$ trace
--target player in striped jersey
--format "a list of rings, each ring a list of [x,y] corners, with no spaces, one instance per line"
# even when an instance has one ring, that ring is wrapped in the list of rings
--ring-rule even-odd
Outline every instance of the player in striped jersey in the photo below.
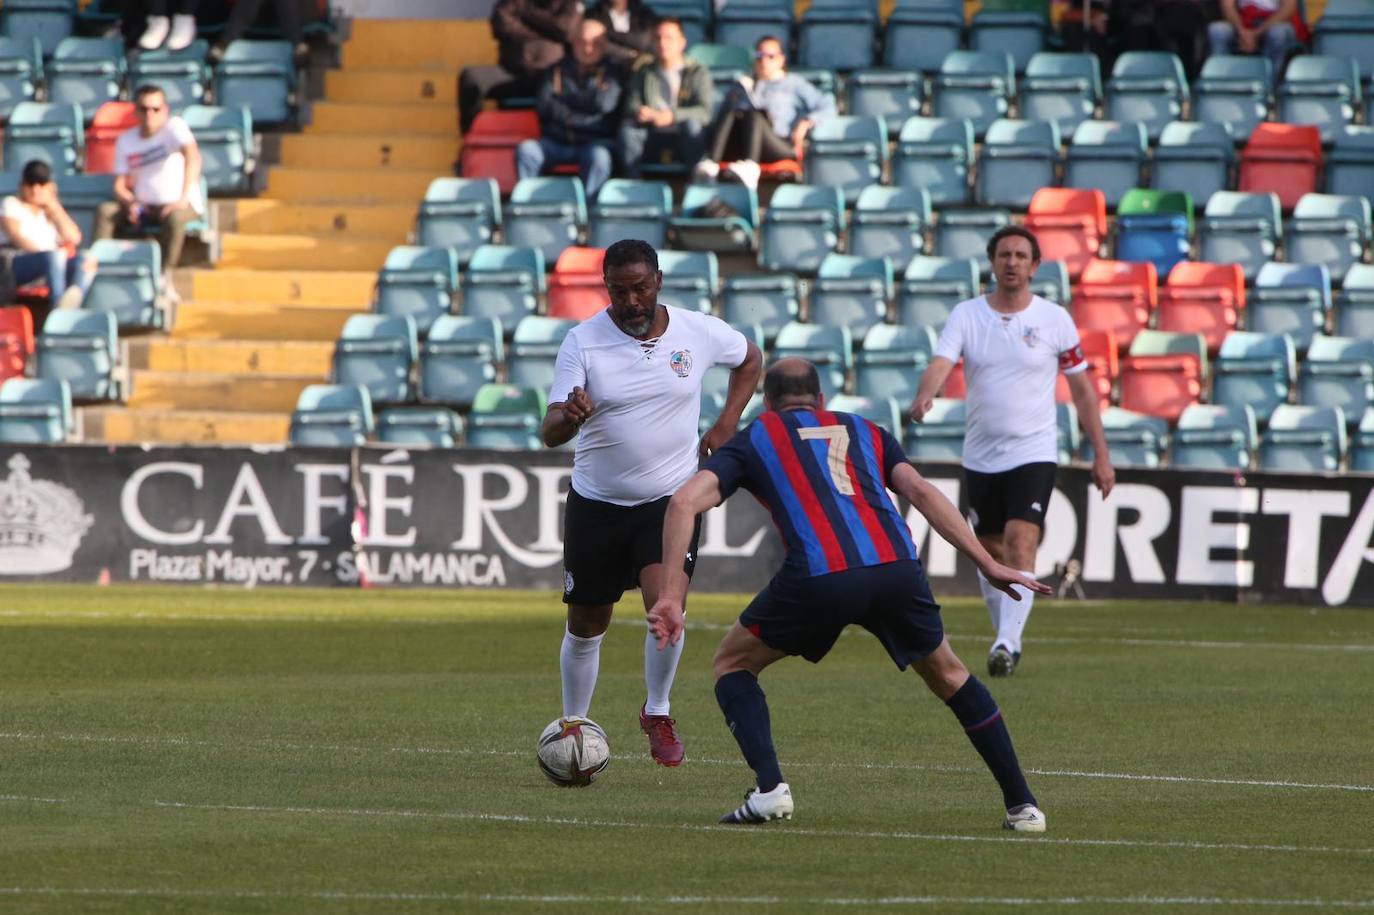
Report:
[[[814,365],[796,358],[780,360],[765,376],[764,395],[768,411],[717,451],[672,498],[664,521],[664,556],[685,551],[697,516],[744,487],[767,506],[787,548],[783,566],[725,636],[715,654],[716,696],[730,729],[758,780],[741,807],[721,818],[725,823],[756,823],[791,817],[794,807],[789,785],[783,779],[773,745],[767,703],[757,679],[762,669],[791,654],[819,663],[848,624],[860,625],[877,637],[899,668],[914,667],[931,691],[948,704],[1002,788],[1006,829],[1043,833],[1046,821],[1027,785],[999,709],[984,685],[966,669],[945,639],[939,613],[907,525],[887,492],[893,489],[926,516],[936,531],[971,558],[991,584],[1014,596],[1013,584],[1041,594],[1050,590],[1029,576],[1000,564],[983,548],[953,504],[916,472],[891,434],[858,416],[826,410]],[[679,568],[665,566],[665,582],[648,620],[661,648],[681,639],[688,578]]]

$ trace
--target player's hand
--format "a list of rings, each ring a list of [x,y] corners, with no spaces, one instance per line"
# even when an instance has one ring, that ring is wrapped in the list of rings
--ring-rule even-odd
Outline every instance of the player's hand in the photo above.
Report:
[[[1115,471],[1109,457],[1103,453],[1095,456],[1091,473],[1093,481],[1104,499],[1110,494],[1115,482]]]
[[[933,397],[929,396],[921,396],[919,393],[913,401],[909,411],[910,418],[915,422],[923,422],[924,417],[933,407]]]
[[[1053,592],[1050,586],[1041,582],[1030,576],[1024,574],[999,563],[994,562],[982,571],[984,576],[992,586],[1020,601],[1021,596],[1011,585],[1020,586],[1035,594],[1049,595]]]
[[[699,458],[703,460],[708,457],[716,451],[733,437],[735,431],[728,426],[724,427],[718,424],[712,427],[701,440],[699,446]]]
[[[581,387],[574,387],[571,393],[562,406],[563,413],[568,422],[579,428],[594,412],[594,406],[590,398]]]
[[[657,640],[657,650],[664,650],[670,643],[675,645],[679,642],[685,629],[684,613],[681,603],[662,597],[653,605],[647,615],[649,628]]]

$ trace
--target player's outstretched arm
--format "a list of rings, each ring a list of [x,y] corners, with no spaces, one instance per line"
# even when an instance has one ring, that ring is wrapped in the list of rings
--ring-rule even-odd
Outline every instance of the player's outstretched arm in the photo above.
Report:
[[[1088,370],[1066,376],[1080,423],[1094,448],[1093,480],[1104,499],[1111,492],[1115,481],[1115,472],[1112,464],[1099,410],[1099,399]]]
[[[935,397],[942,388],[956,364],[945,356],[936,356],[931,361],[921,377],[917,392],[909,409],[909,414],[913,421],[922,422],[925,415],[931,408]]]
[[[696,516],[721,503],[719,480],[714,472],[701,470],[680,487],[670,501],[664,518],[662,551],[664,575],[659,597],[647,616],[649,625],[657,639],[659,650],[680,639],[684,628],[683,611],[689,580],[681,561],[673,557],[685,557],[689,547]]]
[[[1034,579],[995,561],[978,540],[953,503],[938,489],[925,479],[909,464],[899,464],[892,473],[890,483],[898,494],[909,501],[930,523],[937,533],[975,562],[984,576],[992,585],[1019,600],[1020,596],[1010,585],[1016,584],[1036,593],[1051,594],[1050,588]]]

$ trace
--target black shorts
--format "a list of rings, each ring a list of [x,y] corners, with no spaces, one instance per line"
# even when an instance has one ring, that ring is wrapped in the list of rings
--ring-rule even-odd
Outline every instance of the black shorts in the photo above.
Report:
[[[1052,462],[1038,462],[1023,465],[998,473],[982,473],[965,468],[965,485],[970,515],[976,535],[1002,534],[1007,520],[1015,519],[1029,522],[1043,529],[1045,516],[1054,487],[1057,465]]]
[[[913,559],[894,562],[806,578],[779,574],[760,592],[738,618],[741,625],[774,649],[817,663],[830,651],[843,628],[854,623],[875,635],[900,669],[933,653],[945,638],[940,614],[921,563]]]
[[[661,562],[663,523],[670,496],[636,506],[624,506],[588,499],[569,489],[566,507],[564,531],[564,603],[586,605],[615,604],[626,590],[638,588],[640,572],[646,567]],[[698,516],[683,567],[690,579],[694,569],[701,523]]]

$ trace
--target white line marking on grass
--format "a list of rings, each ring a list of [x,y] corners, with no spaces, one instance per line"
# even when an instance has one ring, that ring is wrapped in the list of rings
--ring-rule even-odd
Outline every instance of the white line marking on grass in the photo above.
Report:
[[[1262,852],[1267,853],[1299,853],[1374,855],[1374,848],[1287,845],[1281,844],[1223,843],[1184,840],[1153,840],[996,836],[921,833],[901,831],[869,831],[820,829],[790,826],[760,830],[715,824],[652,823],[538,816],[437,811],[267,806],[260,805],[200,804],[184,802],[155,800],[152,804],[161,808],[276,814],[298,814],[311,816],[448,820],[584,827],[656,830],[834,838],[883,839],[913,841],[986,843],[999,844],[1029,842],[1042,845],[1089,847],[1115,847]]]
[[[57,804],[66,803],[68,799],[39,797],[15,795],[0,795],[0,802],[20,802]]]

